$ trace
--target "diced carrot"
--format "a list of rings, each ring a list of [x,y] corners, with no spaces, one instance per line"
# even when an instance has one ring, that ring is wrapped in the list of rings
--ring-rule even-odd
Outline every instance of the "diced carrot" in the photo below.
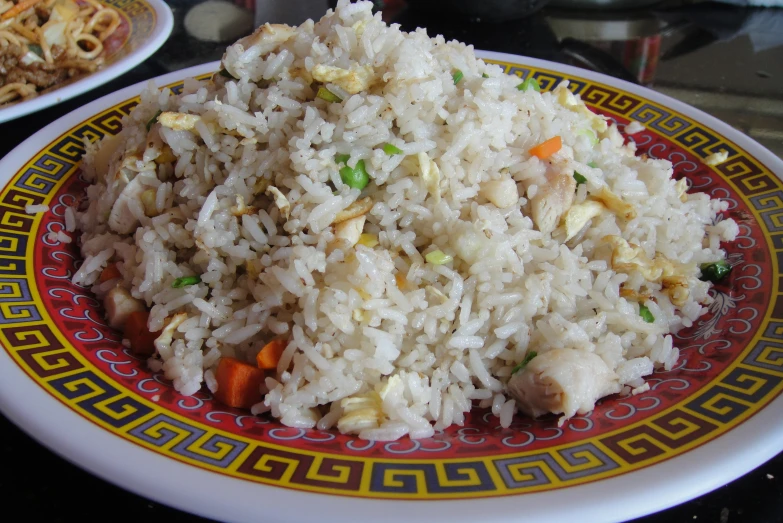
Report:
[[[263,400],[261,389],[264,379],[264,371],[242,361],[228,357],[222,357],[219,362],[215,376],[218,385],[218,389],[214,394],[215,399],[227,406],[246,409]]]
[[[40,2],[42,0],[20,0],[17,4],[7,11],[0,16],[0,20],[7,20],[12,18]]]
[[[560,136],[556,136],[548,140],[547,140],[540,144],[533,147],[529,150],[530,154],[541,159],[545,159],[559,151],[562,146],[562,141]]]
[[[124,336],[130,341],[131,347],[131,351],[135,354],[142,356],[152,356],[155,352],[154,340],[160,335],[161,331],[151,332],[148,327],[149,312],[145,311],[135,311],[130,314],[127,319],[124,328]]]
[[[268,342],[257,355],[256,358],[258,368],[268,370],[276,369],[282,354],[287,345],[286,341],[282,339],[279,339]]]
[[[108,264],[106,268],[104,268],[99,277],[99,282],[104,283],[114,279],[121,278],[121,274],[115,262],[110,264]]]

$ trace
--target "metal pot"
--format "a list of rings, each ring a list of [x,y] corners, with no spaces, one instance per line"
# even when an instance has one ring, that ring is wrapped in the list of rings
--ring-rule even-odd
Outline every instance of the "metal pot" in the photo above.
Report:
[[[633,9],[651,6],[661,2],[663,0],[551,0],[549,6],[568,9],[612,10]]]
[[[416,9],[426,11],[455,14],[488,21],[499,21],[522,18],[532,14],[548,4],[550,0],[453,0],[446,2],[439,0],[407,0],[407,4]]]

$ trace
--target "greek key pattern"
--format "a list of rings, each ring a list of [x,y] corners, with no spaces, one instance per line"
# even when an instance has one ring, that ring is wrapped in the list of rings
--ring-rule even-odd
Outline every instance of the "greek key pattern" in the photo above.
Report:
[[[384,443],[348,440],[336,433],[281,427],[277,422],[215,405],[206,391],[185,399],[176,396],[171,385],[124,349],[100,320],[97,305],[85,290],[69,284],[76,252],[64,246],[42,246],[47,227],[61,224],[65,206],[76,200],[66,189],[75,186],[84,143],[117,133],[138,99],[127,100],[88,119],[44,148],[20,169],[0,193],[0,343],[22,370],[62,403],[117,436],[174,460],[250,481],[310,491],[351,496],[416,499],[484,497],[538,491],[589,482],[649,466],[704,444],[744,421],[780,394],[783,387],[783,300],[775,274],[768,289],[757,290],[775,259],[783,265],[783,187],[776,176],[737,146],[681,114],[612,87],[518,64],[499,64],[522,79],[533,76],[544,89],[551,89],[563,80],[591,106],[619,121],[636,120],[648,126],[637,144],[676,163],[683,172],[707,188],[720,181],[724,197],[752,215],[737,243],[745,254],[730,254],[743,268],[732,273],[731,287],[761,297],[755,305],[727,295],[731,288],[718,288],[720,317],[682,346],[683,356],[672,376],[658,372],[648,381],[658,394],[608,401],[591,414],[572,419],[561,428],[552,420],[541,426],[520,418],[508,430],[496,426],[496,418],[482,413],[472,416],[465,427],[454,427],[427,440]],[[698,159],[722,149],[729,153],[729,160],[715,169],[697,166]],[[761,334],[737,348],[721,337],[722,329],[741,334],[753,330]],[[50,205],[50,218],[24,213],[28,204]],[[686,373],[708,375],[709,379],[689,381]],[[113,0],[113,6],[134,6],[133,0]],[[37,269],[46,269],[45,276],[36,277]],[[664,404],[666,395],[677,399]],[[709,353],[714,359],[697,359]]]

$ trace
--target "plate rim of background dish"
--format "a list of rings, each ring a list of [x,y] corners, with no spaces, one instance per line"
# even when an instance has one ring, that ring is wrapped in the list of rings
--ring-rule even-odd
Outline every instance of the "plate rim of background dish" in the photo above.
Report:
[[[310,493],[249,482],[188,465],[135,445],[90,422],[49,395],[22,371],[4,351],[0,351],[0,409],[19,427],[59,455],[98,476],[132,492],[191,513],[228,521],[249,521],[258,517],[260,508],[272,520],[309,521],[334,511],[333,521],[340,521],[347,508],[353,517],[421,521],[444,516],[444,511],[454,522],[475,520],[478,515],[485,521],[510,521],[522,514],[530,518],[545,517],[551,521],[609,522],[629,519],[662,510],[698,496],[735,479],[775,456],[783,447],[783,395],[777,397],[748,420],[706,444],[662,462],[632,472],[577,486],[522,495],[456,500],[411,501],[371,499]],[[682,113],[739,144],[779,178],[783,178],[783,161],[747,136],[699,110],[651,90],[596,73],[561,64],[504,53],[477,51],[479,57],[547,69],[619,87]],[[147,82],[140,82],[94,101],[63,116],[20,144],[2,162],[7,179],[30,159],[30,154],[89,116],[139,94]],[[165,85],[219,69],[218,61],[155,77],[156,85]],[[275,498],[272,508],[257,502],[267,496]],[[606,492],[623,492],[623,496],[605,499]],[[36,406],[35,412],[25,407],[28,403]],[[570,502],[563,505],[563,492]],[[284,507],[296,507],[296,514]],[[17,398],[27,398],[23,405]],[[315,503],[301,503],[305,498]]]
[[[37,112],[86,93],[124,74],[143,62],[162,47],[172,33],[174,25],[174,18],[170,7],[162,0],[143,0],[156,12],[155,23],[149,36],[135,49],[126,55],[93,73],[85,75],[73,82],[31,99],[0,108],[0,123],[5,123],[29,114]]]

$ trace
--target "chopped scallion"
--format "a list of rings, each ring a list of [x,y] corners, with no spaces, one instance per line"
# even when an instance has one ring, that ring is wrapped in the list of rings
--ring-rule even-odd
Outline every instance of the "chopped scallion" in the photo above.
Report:
[[[337,103],[342,102],[341,98],[324,87],[319,87],[317,94],[317,97],[326,101],[330,103]]]
[[[369,176],[366,170],[364,160],[359,160],[354,168],[347,166],[340,169],[340,175],[343,182],[350,187],[362,190],[369,184]]]
[[[583,184],[587,182],[587,178],[575,171],[573,175],[573,177],[576,181],[577,182],[577,186]]]
[[[528,365],[531,360],[537,356],[537,351],[531,351],[526,354],[524,359],[512,369],[512,374],[514,374]]]
[[[218,74],[223,77],[230,79],[236,80],[236,78],[232,75],[224,68],[220,70]]]
[[[700,279],[703,281],[709,281],[715,283],[721,280],[731,272],[732,268],[730,264],[724,260],[720,260],[712,263],[705,263],[700,266],[701,274]]]
[[[43,58],[43,51],[41,46],[37,44],[27,44],[29,51],[33,52],[33,53],[42,58]]]
[[[350,159],[350,155],[348,154],[336,154],[334,158],[335,162],[338,164],[342,163],[346,163]]]
[[[650,311],[649,308],[642,304],[639,304],[639,314],[644,321],[648,323],[652,323],[656,320],[653,315]]]
[[[152,126],[153,125],[157,122],[158,118],[162,113],[162,111],[158,110],[152,118],[147,122],[146,126],[146,130],[149,132]]]
[[[591,161],[587,165],[592,168],[598,168],[597,164],[596,163]]]
[[[435,250],[425,255],[425,260],[429,263],[436,265],[442,265],[453,261],[453,257],[447,254],[440,250]]]
[[[200,276],[185,276],[187,277],[182,277],[175,279],[172,283],[172,288],[180,288],[197,284],[201,282]]]
[[[458,70],[456,70],[452,75],[454,85],[456,85],[463,79],[464,75],[462,71]]]
[[[584,136],[589,140],[592,146],[598,145],[599,140],[595,132],[591,129],[583,129],[576,130],[576,134]]]
[[[490,76],[485,73],[483,73],[482,76],[484,78],[490,78],[488,77]]]
[[[521,91],[526,91],[531,88],[536,91],[540,93],[540,86],[538,82],[535,78],[529,77],[522,82],[522,83],[517,86],[517,89]]]
[[[402,150],[392,144],[388,143],[387,143],[383,145],[383,151],[388,155],[393,155],[402,154],[403,152]]]

